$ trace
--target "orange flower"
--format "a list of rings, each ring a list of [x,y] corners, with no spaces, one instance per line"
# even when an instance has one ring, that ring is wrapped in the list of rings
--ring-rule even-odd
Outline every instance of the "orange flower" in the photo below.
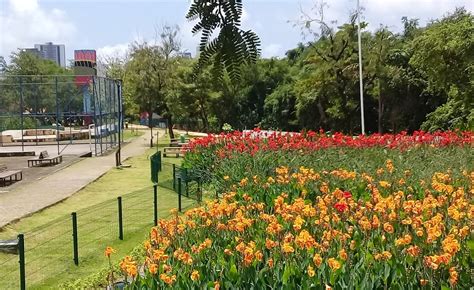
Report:
[[[452,255],[453,255],[460,250],[460,246],[458,241],[455,239],[453,234],[449,235],[442,241],[442,246],[444,251]]]
[[[428,284],[428,280],[426,279],[420,279],[420,285],[423,286],[427,285]]]
[[[419,247],[414,245],[415,246],[412,246],[408,247],[406,251],[407,251],[407,252],[410,256],[415,257],[419,255],[421,251]]]
[[[232,251],[231,250],[226,248],[224,251],[224,254],[228,255],[232,255]]]
[[[458,278],[458,274],[455,268],[456,267],[451,267],[449,270],[450,277],[449,280],[452,285],[456,285],[457,283]]]
[[[315,274],[315,272],[312,266],[310,264],[307,269],[307,272],[309,277],[313,277]]]
[[[109,256],[113,253],[117,253],[116,252],[112,247],[107,246],[104,253],[106,255],[104,256],[111,257]]]
[[[217,281],[215,281],[214,284],[214,290],[219,290],[220,288],[220,283]]]
[[[339,257],[343,260],[347,260],[348,256],[345,250],[346,249],[341,249],[339,252]]]
[[[278,245],[278,242],[276,242],[267,238],[266,237],[266,241],[265,244],[266,248],[270,250],[271,249]]]
[[[191,274],[191,279],[192,281],[196,281],[199,280],[200,276],[199,272],[196,270],[194,270]]]
[[[393,233],[394,231],[394,230],[393,226],[389,223],[384,223],[383,227],[386,232],[389,233]]]
[[[270,268],[273,268],[274,264],[274,262],[273,258],[269,258],[271,259],[268,259],[267,264]]]
[[[153,263],[148,266],[149,272],[153,275],[155,275],[158,271],[158,265]]]
[[[341,265],[337,260],[333,258],[329,258],[328,260],[328,264],[331,269],[334,270],[338,270],[341,266]]]
[[[258,261],[262,261],[263,259],[263,253],[260,251],[256,251],[255,254],[255,259]]]

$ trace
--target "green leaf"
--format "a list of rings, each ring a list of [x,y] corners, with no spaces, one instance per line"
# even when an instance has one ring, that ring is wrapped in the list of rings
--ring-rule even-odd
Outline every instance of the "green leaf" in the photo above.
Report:
[[[285,267],[284,272],[282,278],[283,285],[287,285],[288,281],[292,274],[291,268],[292,267],[288,265],[290,264],[285,264]]]

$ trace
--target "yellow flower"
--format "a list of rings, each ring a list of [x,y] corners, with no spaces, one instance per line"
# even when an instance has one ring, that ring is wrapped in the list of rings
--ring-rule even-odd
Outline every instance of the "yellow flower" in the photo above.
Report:
[[[309,277],[313,277],[315,274],[315,272],[312,266],[310,264],[307,269],[307,272]]]
[[[191,274],[191,279],[192,281],[196,281],[199,280],[200,276],[199,272],[196,270],[194,270]]]
[[[282,251],[285,253],[292,253],[294,252],[294,248],[292,247],[290,243],[284,242],[286,243],[283,243],[282,247]]]
[[[328,260],[328,264],[331,269],[335,271],[336,270],[338,270],[341,266],[341,265],[337,260],[333,258],[329,258]]]
[[[228,180],[231,178],[227,175],[222,178],[227,181]]]
[[[379,185],[384,188],[388,188],[391,187],[391,184],[386,181],[381,181],[380,180]]]

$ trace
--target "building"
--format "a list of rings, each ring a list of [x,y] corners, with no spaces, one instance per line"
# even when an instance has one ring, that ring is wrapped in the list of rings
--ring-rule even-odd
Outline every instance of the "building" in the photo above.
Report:
[[[3,56],[0,56],[0,74],[4,73],[7,67],[7,65],[6,61]]]
[[[192,59],[192,55],[191,52],[182,52],[178,53],[178,56],[184,58],[188,59]]]
[[[40,52],[39,49],[35,48],[24,48],[20,50],[22,51],[20,52],[22,52],[34,55],[35,56],[40,58],[42,57]]]
[[[94,76],[97,76],[97,58],[95,50],[74,50],[74,64],[75,84],[79,88],[83,91],[83,113],[91,113],[91,99],[89,87],[91,83]]]
[[[35,44],[35,49],[39,50],[39,55],[44,59],[50,60],[56,62],[59,66],[63,67],[67,67],[66,66],[65,45],[61,44],[58,45],[51,42],[48,42],[44,44]]]

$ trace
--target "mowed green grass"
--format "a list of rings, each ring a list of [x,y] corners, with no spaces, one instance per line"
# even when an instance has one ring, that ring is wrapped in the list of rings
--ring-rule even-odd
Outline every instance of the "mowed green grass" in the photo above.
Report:
[[[133,129],[135,130],[129,129],[124,129],[123,134],[123,139],[124,141],[128,141],[134,138],[141,136],[145,134],[145,130],[141,130]]]
[[[67,281],[88,276],[107,267],[108,262],[102,254],[106,246],[111,246],[118,251],[113,257],[114,263],[127,254],[135,247],[143,242],[153,224],[153,188],[150,179],[150,156],[157,151],[155,147],[144,154],[125,161],[132,167],[121,169],[112,169],[103,176],[66,200],[51,207],[4,228],[0,233],[0,239],[10,239],[16,237],[18,233],[25,233],[27,289],[52,289]],[[0,254],[0,289],[19,288],[18,256]],[[177,207],[178,201],[176,193],[169,189],[158,187],[158,210],[160,218],[168,216],[171,209]],[[77,211],[79,251],[79,266],[74,265],[73,260],[72,227],[71,214]],[[118,196],[122,196],[124,233],[124,241],[118,239]],[[160,178],[167,179],[171,178],[172,171],[160,172]],[[183,198],[183,207],[190,207],[196,202]],[[181,159],[167,158],[163,160],[179,164]]]

